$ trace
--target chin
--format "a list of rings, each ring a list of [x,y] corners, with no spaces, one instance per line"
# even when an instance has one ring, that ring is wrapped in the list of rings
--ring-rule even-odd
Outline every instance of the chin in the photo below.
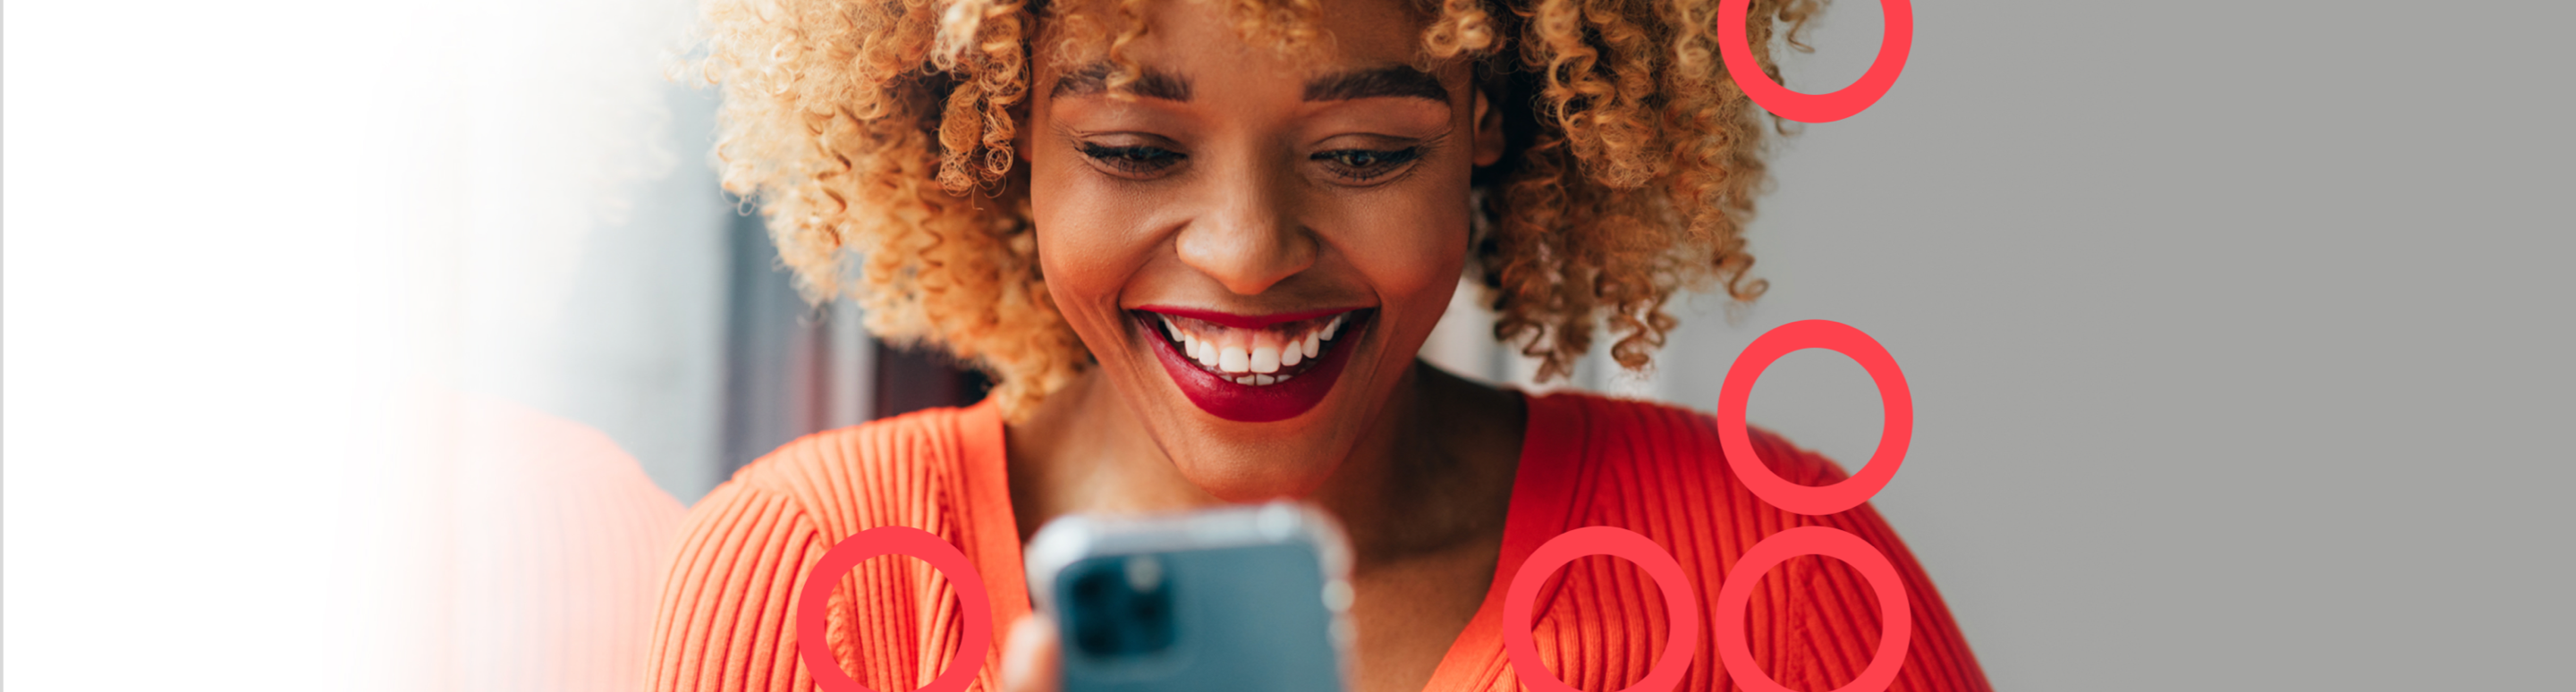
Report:
[[[1226,450],[1206,449],[1185,456],[1199,461],[1178,463],[1180,473],[1202,490],[1219,499],[1231,503],[1254,503],[1279,499],[1303,499],[1315,493],[1339,466],[1335,462],[1347,454],[1347,450],[1325,450],[1315,446],[1310,450],[1280,450],[1276,444],[1265,450],[1230,453]]]

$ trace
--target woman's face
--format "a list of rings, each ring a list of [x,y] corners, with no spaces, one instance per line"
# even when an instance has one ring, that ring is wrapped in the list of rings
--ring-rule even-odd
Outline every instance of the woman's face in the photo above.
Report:
[[[1121,100],[1104,91],[1106,66],[1039,64],[1023,145],[1043,272],[1057,306],[1100,362],[1101,374],[1186,477],[1218,498],[1236,501],[1307,495],[1322,485],[1386,409],[1457,285],[1468,246],[1470,169],[1497,161],[1503,148],[1498,119],[1473,87],[1468,64],[1454,61],[1424,72],[1417,67],[1422,21],[1398,0],[1328,0],[1321,28],[1331,37],[1321,57],[1298,61],[1240,41],[1215,1],[1164,0],[1150,5],[1148,35],[1125,50],[1144,73]]]

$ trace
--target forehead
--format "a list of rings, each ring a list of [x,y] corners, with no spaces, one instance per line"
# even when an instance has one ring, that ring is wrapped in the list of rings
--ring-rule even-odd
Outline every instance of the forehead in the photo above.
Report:
[[[1111,46],[1116,44],[1120,59],[1152,72],[1208,78],[1253,77],[1264,71],[1281,77],[1310,77],[1359,69],[1419,63],[1422,31],[1431,16],[1411,0],[1061,0],[1048,8],[1041,22],[1037,65],[1043,90],[1060,74],[1082,75],[1107,63]]]
[[[1409,97],[1444,103],[1449,101],[1450,92],[1437,75],[1406,64],[1386,64],[1374,66],[1325,70],[1306,79],[1301,86],[1301,99],[1308,102],[1329,102],[1378,97]],[[1137,96],[1177,102],[1190,102],[1196,97],[1195,79],[1159,67],[1146,66],[1124,90]],[[1096,94],[1106,91],[1115,67],[1104,60],[1061,72],[1056,75],[1049,92],[1051,98]]]

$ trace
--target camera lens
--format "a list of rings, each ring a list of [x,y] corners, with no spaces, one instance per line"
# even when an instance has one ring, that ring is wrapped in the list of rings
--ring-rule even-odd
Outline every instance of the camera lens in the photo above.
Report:
[[[1069,570],[1067,617],[1074,647],[1087,657],[1106,662],[1142,659],[1169,648],[1175,640],[1176,628],[1173,616],[1171,586],[1172,576],[1162,562],[1151,555],[1090,559]]]

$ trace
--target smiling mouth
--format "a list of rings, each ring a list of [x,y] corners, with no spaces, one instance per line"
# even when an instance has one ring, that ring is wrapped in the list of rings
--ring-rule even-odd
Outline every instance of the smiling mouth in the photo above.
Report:
[[[1292,419],[1316,407],[1328,396],[1374,322],[1375,308],[1329,309],[1255,316],[1177,307],[1147,306],[1130,310],[1139,338],[1149,338],[1148,349],[1182,394],[1197,407],[1220,418],[1240,422],[1266,422]]]
[[[1151,311],[1138,311],[1156,333],[1198,370],[1235,385],[1267,387],[1288,382],[1314,368],[1345,333],[1343,327],[1359,317],[1360,310],[1348,310],[1334,314],[1252,328],[1222,325],[1208,320]]]

